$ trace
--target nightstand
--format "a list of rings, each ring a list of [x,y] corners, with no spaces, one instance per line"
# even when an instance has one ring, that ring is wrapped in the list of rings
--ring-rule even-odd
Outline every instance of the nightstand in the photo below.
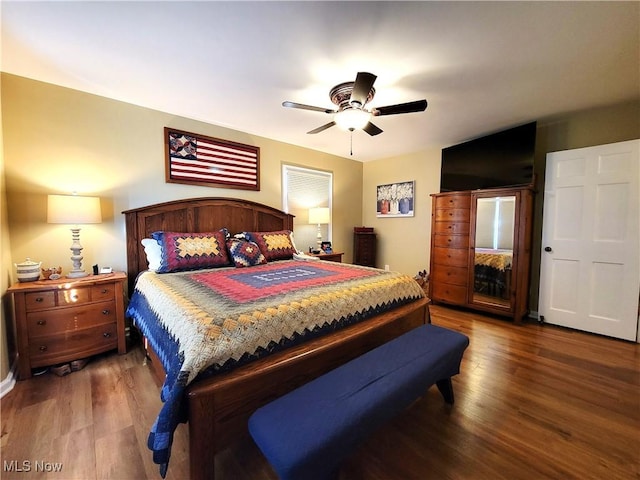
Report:
[[[314,256],[319,258],[322,260],[336,262],[341,263],[342,261],[343,252],[335,252],[331,253],[321,253],[317,254],[309,253],[308,255]]]
[[[80,359],[116,348],[120,354],[126,353],[124,292],[123,287],[127,277],[125,273],[117,272],[112,274],[91,275],[83,278],[50,280],[41,280],[14,284],[7,291],[13,295],[14,303],[14,317],[18,356],[18,370],[20,380],[32,377],[32,368],[49,366]]]

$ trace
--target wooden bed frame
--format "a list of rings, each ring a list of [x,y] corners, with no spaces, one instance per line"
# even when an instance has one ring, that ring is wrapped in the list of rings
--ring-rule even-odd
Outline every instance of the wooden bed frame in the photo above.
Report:
[[[188,405],[190,456],[190,478],[195,480],[214,479],[214,454],[228,447],[244,435],[248,435],[247,420],[256,409],[283,394],[389,340],[429,320],[427,300],[422,299],[351,326],[248,364],[226,373],[195,382],[188,387]],[[244,231],[272,231],[286,229],[293,230],[293,216],[271,207],[251,201],[227,198],[196,198],[167,202],[125,211],[128,279],[129,290],[131,294],[138,273],[147,269],[146,257],[141,241],[155,231],[201,232],[212,231],[225,227],[232,233]],[[155,372],[163,380],[164,372],[154,352],[148,352]]]

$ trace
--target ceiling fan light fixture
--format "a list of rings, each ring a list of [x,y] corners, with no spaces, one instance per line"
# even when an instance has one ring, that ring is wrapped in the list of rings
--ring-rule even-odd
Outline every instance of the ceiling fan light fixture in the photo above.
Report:
[[[341,111],[334,115],[334,123],[340,128],[344,130],[348,130],[363,129],[368,123],[371,117],[371,113],[365,110],[348,108]]]

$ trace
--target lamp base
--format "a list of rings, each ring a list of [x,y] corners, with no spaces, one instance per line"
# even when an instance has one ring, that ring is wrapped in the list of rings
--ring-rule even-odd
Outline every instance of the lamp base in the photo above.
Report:
[[[79,271],[73,271],[69,272],[66,276],[68,278],[79,278],[83,277],[88,276],[88,273],[83,270]]]

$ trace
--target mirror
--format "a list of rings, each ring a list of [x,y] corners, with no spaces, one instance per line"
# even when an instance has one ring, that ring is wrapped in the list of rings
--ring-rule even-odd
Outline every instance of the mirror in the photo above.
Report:
[[[486,303],[510,308],[514,235],[515,209],[516,200],[515,196],[477,198],[476,213],[474,263],[474,276],[472,301],[478,303]]]

